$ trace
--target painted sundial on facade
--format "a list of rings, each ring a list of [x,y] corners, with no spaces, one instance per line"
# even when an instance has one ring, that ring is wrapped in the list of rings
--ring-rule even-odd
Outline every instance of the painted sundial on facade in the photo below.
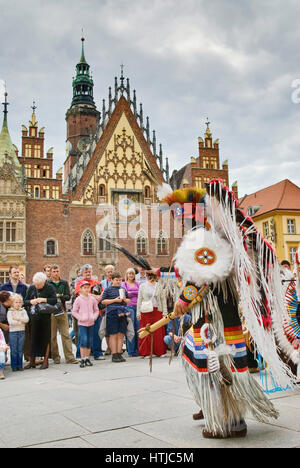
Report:
[[[116,222],[126,222],[135,221],[139,222],[141,196],[141,194],[137,192],[127,192],[115,191],[113,194],[113,204],[115,209],[116,217]]]

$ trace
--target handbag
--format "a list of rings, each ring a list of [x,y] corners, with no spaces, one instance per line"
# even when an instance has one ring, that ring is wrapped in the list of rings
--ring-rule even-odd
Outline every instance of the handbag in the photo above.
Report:
[[[57,303],[56,305],[51,305],[47,303],[40,303],[35,306],[35,312],[41,315],[49,315],[53,314],[54,316],[58,316],[63,314],[64,312],[61,303]]]
[[[156,291],[156,285],[152,296],[150,300],[146,301],[142,301],[140,309],[141,314],[142,313],[148,313],[153,312],[154,308],[153,303],[153,299],[155,295]]]
[[[41,303],[30,307],[30,312],[31,316],[51,315],[52,314],[56,317],[64,314],[62,303],[60,301],[56,303],[58,304],[53,305],[46,303]],[[36,290],[36,297],[40,297],[39,296],[37,289]]]

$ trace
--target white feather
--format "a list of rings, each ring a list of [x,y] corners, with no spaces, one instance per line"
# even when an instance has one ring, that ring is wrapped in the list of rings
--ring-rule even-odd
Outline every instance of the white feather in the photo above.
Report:
[[[162,185],[158,187],[157,194],[159,199],[162,200],[167,196],[173,193],[173,190],[169,184],[163,183]]]

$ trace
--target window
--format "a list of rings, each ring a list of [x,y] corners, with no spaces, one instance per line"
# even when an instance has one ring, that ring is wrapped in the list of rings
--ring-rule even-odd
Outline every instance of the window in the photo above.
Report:
[[[141,231],[137,234],[136,239],[136,249],[137,255],[147,255],[147,237],[143,230]]]
[[[31,144],[25,144],[25,157],[31,157]]]
[[[40,198],[40,187],[38,186],[37,185],[34,189],[34,197],[36,198]]]
[[[43,166],[42,169],[42,177],[44,178],[48,178],[50,177],[50,173],[49,168],[48,166]]]
[[[202,187],[202,178],[198,176],[196,176],[195,179],[195,184],[197,188],[201,189]]]
[[[41,156],[40,145],[34,145],[34,157],[39,157]]]
[[[55,199],[59,199],[59,188],[58,186],[54,186],[53,188],[52,186],[52,198]]]
[[[29,164],[25,164],[25,173],[26,177],[31,177],[31,165]]]
[[[51,239],[46,241],[46,255],[49,256],[55,256],[56,254],[56,244],[55,240]]]
[[[82,249],[83,255],[93,255],[93,236],[91,232],[89,230],[84,233],[82,241]]]
[[[40,165],[34,165],[34,177],[36,178],[40,178],[41,173],[40,169]]]
[[[165,234],[161,231],[159,234],[157,241],[157,255],[168,255],[168,240]]]
[[[210,166],[210,158],[208,156],[204,156],[203,159],[203,168],[209,168]]]
[[[288,234],[294,234],[296,233],[295,224],[295,220],[293,219],[288,219],[287,222]]]
[[[6,242],[15,242],[16,240],[16,223],[14,222],[6,222]]]
[[[212,157],[211,160],[211,168],[213,169],[217,169],[217,159],[214,157]]]
[[[104,237],[107,239],[110,239],[110,236],[104,234],[103,237],[99,239],[99,251],[103,252],[106,251],[108,251],[107,252],[111,250],[111,244],[108,242],[104,240]]]
[[[268,238],[270,234],[269,227],[269,222],[267,221],[268,222],[264,222],[263,225],[263,229],[264,237],[267,238]]]
[[[48,199],[50,195],[50,190],[49,186],[43,186],[42,193],[42,198],[46,198]]]
[[[289,249],[290,261],[293,265],[295,263],[295,259],[297,251],[297,247],[290,247]]]
[[[99,196],[103,197],[104,195],[105,197],[105,185],[101,184],[99,188]]]
[[[151,190],[149,186],[146,186],[145,189],[145,198],[150,198],[151,196]]]
[[[7,271],[0,271],[0,283],[3,284],[7,282],[8,282],[9,278],[9,272]]]

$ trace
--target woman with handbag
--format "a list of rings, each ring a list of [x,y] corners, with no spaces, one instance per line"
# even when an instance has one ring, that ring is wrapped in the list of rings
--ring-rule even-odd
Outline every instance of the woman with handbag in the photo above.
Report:
[[[147,274],[147,282],[141,284],[139,290],[137,308],[137,319],[140,320],[140,328],[144,328],[149,324],[153,324],[159,320],[168,313],[165,294],[158,294],[157,279],[154,274]],[[154,332],[152,339],[150,334],[144,338],[139,340],[139,355],[143,357],[150,356],[151,354],[151,340],[153,339],[153,354],[160,357],[164,357],[166,354],[166,346],[164,342],[165,330],[163,327]]]
[[[47,278],[45,274],[40,271],[33,276],[33,284],[27,291],[24,303],[27,308],[30,320],[30,360],[29,365],[24,368],[26,369],[35,368],[36,366],[35,360],[37,356],[43,356],[44,359],[40,369],[46,369],[49,367],[48,362],[50,352],[51,334],[51,313],[55,313],[55,308],[49,306],[55,306],[57,302],[56,292],[53,286],[47,282]]]

